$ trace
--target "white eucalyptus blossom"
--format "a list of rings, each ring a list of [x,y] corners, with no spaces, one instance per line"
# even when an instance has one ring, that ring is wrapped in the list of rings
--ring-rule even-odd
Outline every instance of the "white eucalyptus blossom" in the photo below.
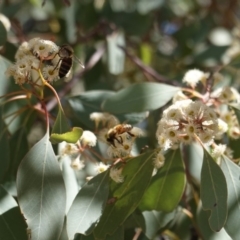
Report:
[[[90,131],[83,131],[83,133],[80,139],[80,142],[83,147],[87,146],[92,147],[94,147],[96,144],[97,138],[95,134]]]
[[[122,174],[122,168],[119,168],[119,169],[115,167],[113,167],[110,169],[110,173],[109,174],[111,179],[117,183],[121,183],[124,182],[124,176]]]
[[[158,169],[162,167],[163,167],[163,166],[165,162],[165,158],[162,152],[160,150],[160,153],[159,151],[154,159],[153,164],[156,169]]]
[[[211,93],[211,97],[214,98],[218,99],[219,101],[223,103],[238,102],[240,101],[240,95],[236,89],[232,87],[226,86],[225,87],[219,88],[215,90],[215,91]]]
[[[94,112],[90,114],[90,119],[95,122],[96,127],[97,129],[100,123],[105,127],[108,127],[109,128],[114,126],[120,123],[119,122],[119,121],[115,116],[105,112]]]
[[[84,161],[80,160],[80,154],[77,158],[71,161],[71,167],[76,170],[82,170],[85,166],[85,165]]]
[[[185,82],[185,83],[193,88],[197,87],[196,86],[200,81],[205,82],[206,80],[209,76],[209,74],[197,69],[193,69],[188,71],[187,71],[183,78],[183,82]]]
[[[96,163],[95,171],[96,169],[97,173],[101,173],[105,171],[109,168],[109,165],[107,165],[101,162],[100,161],[97,165]]]
[[[158,126],[156,134],[160,147],[165,150],[169,148],[176,149],[180,143],[190,144],[197,137],[205,144],[209,145],[218,134],[219,136],[218,118],[214,110],[203,103],[199,101],[194,102],[191,100],[183,100],[175,103],[164,111],[163,114],[162,119],[158,122]]]

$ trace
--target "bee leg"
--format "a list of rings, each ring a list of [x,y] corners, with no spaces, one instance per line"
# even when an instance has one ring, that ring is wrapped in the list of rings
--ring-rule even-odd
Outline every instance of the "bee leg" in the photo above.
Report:
[[[120,138],[119,142],[122,146],[123,143],[123,140],[121,136],[119,136],[119,140]]]
[[[129,132],[127,132],[130,136],[135,137],[135,135]]]
[[[118,137],[120,138],[115,137],[116,141],[120,144],[122,145],[123,144],[123,140],[121,136]]]

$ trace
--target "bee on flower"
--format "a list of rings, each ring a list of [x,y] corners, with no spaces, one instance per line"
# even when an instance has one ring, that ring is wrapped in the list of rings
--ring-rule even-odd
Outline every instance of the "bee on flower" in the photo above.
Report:
[[[131,126],[133,125],[127,124],[119,124],[109,129],[105,134],[105,139],[106,143],[108,143],[109,147],[107,150],[108,155],[113,158],[118,158],[127,157],[131,155],[131,151],[136,138],[142,136],[144,132],[139,128]]]

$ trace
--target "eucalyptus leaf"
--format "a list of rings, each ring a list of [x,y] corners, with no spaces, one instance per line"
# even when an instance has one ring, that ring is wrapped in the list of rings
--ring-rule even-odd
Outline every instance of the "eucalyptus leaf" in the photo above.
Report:
[[[27,134],[25,128],[21,128],[13,134],[10,139],[10,148],[15,150],[10,152],[11,160],[11,173],[15,175],[21,161],[28,151],[29,149],[27,138]]]
[[[190,174],[191,176],[199,186],[200,183],[201,175],[201,168],[203,161],[203,154],[204,154],[202,146],[199,143],[195,142],[188,146],[189,154],[189,160],[187,161],[188,167],[187,165]]]
[[[208,240],[233,240],[227,233],[223,227],[219,232],[214,232],[209,226],[208,220],[209,218],[209,212],[203,210],[201,204],[199,204],[199,205],[196,218],[202,238]]]
[[[0,55],[0,80],[1,78],[0,85],[0,96],[2,96],[7,93],[8,88],[11,83],[11,82],[5,74],[5,73],[7,69],[11,64],[7,59]],[[0,103],[2,100],[3,99],[0,99]]]
[[[67,132],[70,131],[70,127],[67,119],[64,112],[63,113],[63,109],[60,107],[59,106],[57,117],[53,126],[52,131],[52,135],[53,133],[56,134],[62,134]]]
[[[32,239],[42,239],[47,240],[58,239],[61,233],[63,226],[66,204],[66,192],[60,168],[50,142],[49,141],[49,133],[48,130],[44,137],[31,148],[20,164],[17,174],[17,188],[19,204],[22,211],[27,221],[28,226],[31,233]]]
[[[233,109],[235,113],[239,124],[240,124],[240,105],[238,104],[229,104],[229,106]]]
[[[90,120],[90,114],[94,112],[103,112],[102,107],[101,109],[102,102],[106,99],[115,95],[115,92],[111,91],[101,90],[97,90],[93,91],[89,91],[81,94],[77,96],[69,97],[66,99],[68,103],[68,114],[71,118],[72,119],[74,118],[76,123],[80,124],[78,125],[83,125],[91,129],[95,129],[95,122]],[[131,113],[133,112],[126,114],[120,114],[114,115],[118,118],[120,122],[126,122],[130,124],[135,124],[141,121],[147,117],[147,113],[146,112],[138,113]]]
[[[145,234],[149,239],[153,239],[158,231],[159,230],[165,226],[173,219],[176,214],[176,211],[168,212],[170,213],[156,211],[152,210],[154,211],[143,211],[143,216],[145,220],[146,226]]]
[[[101,107],[102,101],[106,99],[108,97],[114,95],[114,91],[105,91],[97,90],[95,91],[89,91],[81,94],[77,96],[69,97],[66,99],[68,103],[71,113],[70,113],[72,117],[76,118],[76,121],[83,124],[89,128],[94,130],[95,124],[94,122],[90,120],[90,114],[93,112],[102,112]]]
[[[109,179],[108,175],[108,171],[105,171],[92,179],[82,187],[74,200],[72,205],[67,215],[67,229],[70,239],[73,239],[76,233],[80,233],[86,235],[90,234],[92,232],[96,222],[100,217],[107,200],[108,195],[109,191],[109,185],[108,183]]]
[[[154,110],[163,106],[174,96],[179,89],[180,88],[164,84],[153,83],[147,82],[149,83],[140,83],[134,84],[129,87],[123,89],[118,92],[104,101],[102,107],[104,111],[110,112],[115,114],[135,112],[142,112],[147,111]]]
[[[228,197],[227,201],[228,205],[228,216],[227,221],[224,227],[227,232],[232,239],[238,239],[240,235],[239,221],[240,209],[240,190],[239,185],[240,177],[239,179],[240,173],[240,167],[236,164],[231,161],[228,157],[222,155],[221,168],[225,176],[227,183],[228,193],[227,197]]]
[[[69,239],[68,236],[66,225],[66,216],[64,219],[64,223],[61,234],[60,233],[60,237],[59,240],[68,240]]]
[[[81,128],[77,127],[73,127],[71,131],[60,134],[54,133],[51,134],[50,139],[52,143],[59,143],[63,141],[65,141],[69,143],[76,143],[80,138],[82,134],[83,130]]]
[[[66,202],[66,214],[67,214],[79,190],[79,187],[77,179],[75,173],[74,169],[71,166],[71,160],[67,156],[61,158],[62,164],[62,172],[66,190],[67,201]]]
[[[114,32],[114,33],[110,35],[107,37],[108,57],[108,64],[109,72],[112,74],[117,74],[115,75],[122,73],[124,69],[125,58],[125,54],[123,50],[119,48],[119,46],[124,47],[125,45],[125,40],[123,32]]]
[[[141,228],[144,232],[145,230],[145,222],[142,212],[138,209],[136,209],[126,220],[124,223],[124,228],[126,229],[137,228]]]
[[[123,169],[122,174],[124,177],[124,183],[118,183],[112,182],[111,187],[112,196],[110,197],[108,202],[97,226],[94,231],[95,238],[104,239],[108,233],[108,235],[112,235],[118,228],[128,217],[137,207],[145,191],[149,184],[152,175],[153,169],[153,158],[155,153],[151,151],[146,153],[132,159],[127,162]]]
[[[111,235],[107,235],[105,239],[106,240],[125,240],[124,235],[124,228],[125,227],[121,226]]]
[[[5,240],[16,240],[20,239],[22,240],[26,240],[28,239],[27,232],[27,224],[26,224],[18,206],[14,198],[10,195],[8,193],[1,185],[0,187],[0,239]]]
[[[203,163],[201,171],[201,175],[200,192],[203,208],[203,209],[207,211],[212,211],[208,220],[210,227],[212,230],[217,232],[221,230],[225,223],[227,218],[227,196],[228,194],[226,180],[224,175],[221,169],[208,152],[204,148],[204,156]]]
[[[144,195],[140,204],[141,210],[149,210],[149,211],[153,210],[169,212],[173,211],[176,207],[180,200],[184,191],[186,182],[185,176],[185,172],[183,162],[181,156],[179,149],[175,151],[170,151],[166,154],[165,159],[165,163],[163,167],[159,169],[152,179],[150,185],[146,191]]]

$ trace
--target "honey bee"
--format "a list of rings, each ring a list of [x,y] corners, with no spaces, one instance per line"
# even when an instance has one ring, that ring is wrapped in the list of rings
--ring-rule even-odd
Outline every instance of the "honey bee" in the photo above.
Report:
[[[134,127],[129,124],[118,124],[109,130],[106,135],[106,139],[109,143],[115,147],[116,147],[115,143],[115,139],[119,144],[123,144],[123,140],[121,136],[117,136],[126,132],[127,133],[131,136],[134,137],[135,135],[130,132],[132,129]]]
[[[60,58],[54,70],[59,66],[59,75],[58,73],[59,78],[63,78],[64,77],[68,74],[72,67],[73,63],[73,58],[77,60],[84,69],[84,65],[80,62],[81,61],[74,56],[74,52],[72,47],[66,44],[65,44],[61,46],[57,54],[58,54],[59,58]],[[60,63],[60,67],[59,65]]]

